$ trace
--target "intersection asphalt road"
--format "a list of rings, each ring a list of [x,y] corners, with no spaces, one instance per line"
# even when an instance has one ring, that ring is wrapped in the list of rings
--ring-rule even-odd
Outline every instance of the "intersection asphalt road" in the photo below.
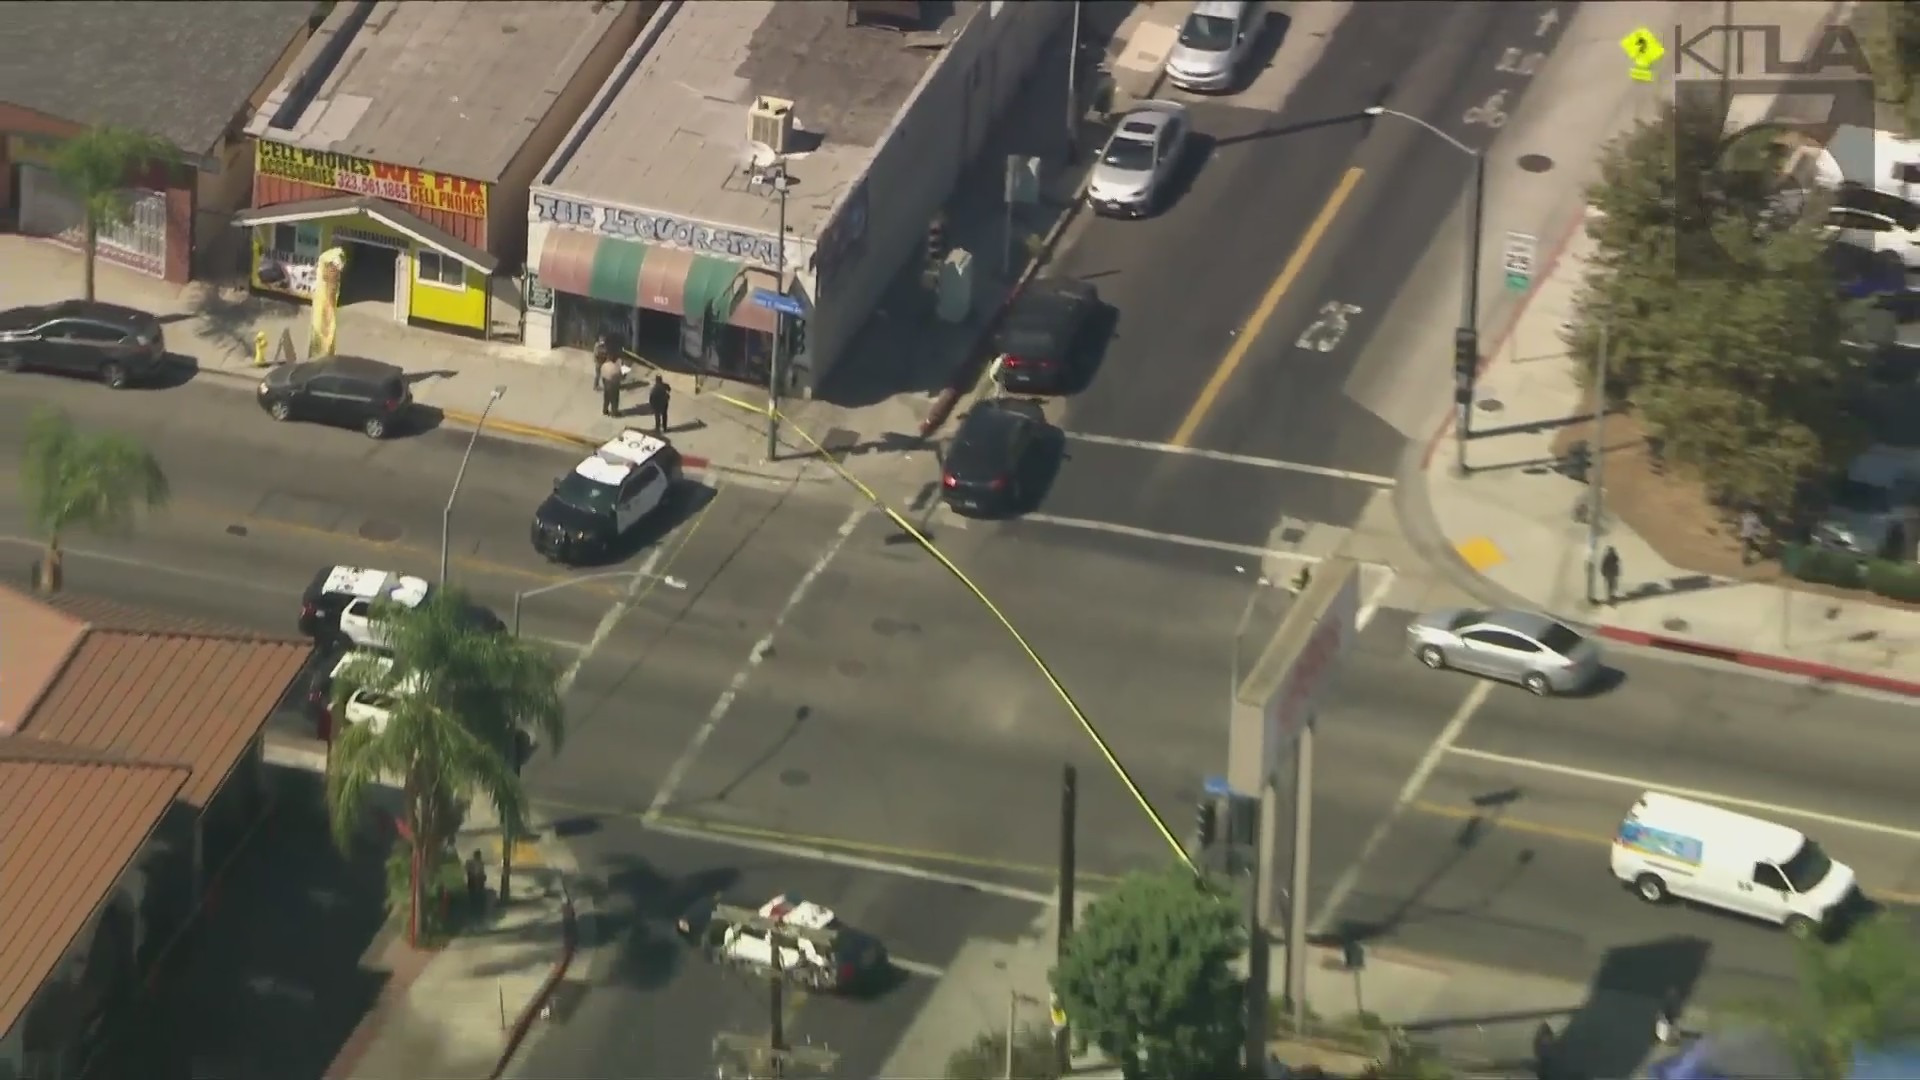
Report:
[[[1723,1003],[1783,992],[1795,977],[1795,952],[1781,931],[1710,910],[1647,906],[1614,882],[1607,864],[1612,833],[1641,790],[1658,785],[1800,828],[1857,871],[1865,891],[1903,919],[1920,898],[1920,817],[1903,755],[1888,751],[1912,740],[1912,704],[1618,650],[1610,658],[1625,675],[1619,687],[1592,699],[1537,700],[1505,686],[1490,692],[1416,799],[1358,876],[1357,886],[1329,924],[1382,935],[1410,949],[1584,981],[1611,951],[1674,937],[1704,943],[1708,962],[1695,998]],[[1674,983],[1695,981],[1688,972],[1674,972]]]
[[[1511,115],[1525,96],[1529,78],[1496,69],[1507,49],[1550,56],[1575,4],[1545,2],[1433,4],[1388,2],[1353,5],[1277,113],[1240,108],[1230,98],[1189,104],[1196,125],[1214,144],[1188,190],[1161,217],[1143,222],[1094,220],[1059,255],[1053,272],[1090,280],[1117,309],[1115,332],[1093,383],[1064,406],[1066,430],[1138,441],[1147,449],[1078,446],[1043,508],[1049,513],[1261,547],[1283,516],[1351,528],[1369,492],[1369,484],[1156,454],[1151,445],[1178,442],[1210,450],[1386,477],[1396,473],[1405,440],[1352,390],[1357,364],[1369,336],[1458,200],[1469,174],[1465,155],[1404,119],[1360,117],[1360,110],[1379,102],[1429,121],[1476,149],[1492,142],[1491,128],[1465,122],[1466,113],[1504,90],[1499,109]],[[1345,305],[1344,331],[1312,330],[1323,351],[1297,345],[1331,304]],[[1558,8],[1559,20],[1540,35],[1541,15]],[[1384,376],[1367,381],[1392,393],[1394,380]]]
[[[583,1077],[677,1078],[714,1075],[713,1038],[723,1031],[763,1037],[770,1016],[767,989],[739,972],[711,965],[675,938],[672,921],[695,900],[716,893],[744,906],[756,906],[785,891],[831,906],[848,924],[874,934],[913,971],[899,971],[881,988],[850,998],[793,993],[788,999],[786,1034],[791,1041],[827,1049],[839,1056],[832,1076],[878,1076],[898,1039],[930,995],[940,972],[969,939],[1018,940],[1043,912],[1035,905],[899,875],[855,870],[661,835],[611,817],[570,822],[571,843],[599,895],[592,923],[586,927],[588,976],[560,994],[557,1022],[545,1028],[516,1062],[511,1075],[528,1078]]]

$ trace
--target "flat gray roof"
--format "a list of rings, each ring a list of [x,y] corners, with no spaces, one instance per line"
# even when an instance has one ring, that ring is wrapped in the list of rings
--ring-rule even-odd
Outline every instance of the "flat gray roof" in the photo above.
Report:
[[[748,187],[748,110],[756,95],[793,100],[798,152],[790,154],[787,222],[791,235],[814,237],[843,192],[863,175],[883,135],[911,93],[945,50],[910,46],[908,35],[879,27],[846,25],[847,4],[806,0],[693,0],[683,3],[584,136],[564,146],[541,180],[544,187],[591,201],[618,204],[771,233],[778,227],[778,201]],[[922,31],[954,32],[979,4],[973,0],[925,5],[950,14]]]
[[[437,0],[431,3],[379,0],[359,26],[359,4],[344,3],[336,7],[247,130],[250,134],[318,151],[328,151],[489,182],[497,181],[538,124],[618,18],[629,0],[596,3],[543,0]],[[302,75],[338,56],[308,103],[274,119],[297,95]],[[346,37],[343,52],[335,37]]]

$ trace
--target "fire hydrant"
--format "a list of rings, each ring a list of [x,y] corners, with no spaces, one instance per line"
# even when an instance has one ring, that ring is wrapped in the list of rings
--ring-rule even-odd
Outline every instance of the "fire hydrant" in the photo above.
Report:
[[[254,339],[254,349],[253,360],[255,368],[267,366],[268,336],[265,331],[256,331]]]

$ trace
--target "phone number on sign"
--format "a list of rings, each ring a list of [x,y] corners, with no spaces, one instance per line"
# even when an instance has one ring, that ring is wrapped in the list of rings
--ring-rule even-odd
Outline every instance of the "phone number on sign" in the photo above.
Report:
[[[434,186],[429,182],[412,182],[411,178],[382,177],[285,161],[262,162],[262,173],[289,180],[331,188],[351,194],[376,197],[420,208],[439,209],[470,217],[486,217],[487,199],[484,193],[455,191]],[[431,181],[431,174],[414,173],[423,181]]]

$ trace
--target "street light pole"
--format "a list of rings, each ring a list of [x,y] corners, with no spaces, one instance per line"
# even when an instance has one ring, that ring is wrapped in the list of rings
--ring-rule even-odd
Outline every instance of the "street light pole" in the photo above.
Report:
[[[1077,142],[1079,119],[1077,84],[1077,62],[1082,39],[1081,22],[1082,0],[1073,0],[1067,71],[1066,102],[1066,159],[1070,165],[1077,156]]]
[[[494,387],[470,437],[469,443],[464,453],[443,511],[439,567],[439,582],[442,587],[446,585],[449,574],[450,526],[452,512],[474,448],[492,409],[504,394],[506,386],[501,385]]]
[[[1605,446],[1604,441],[1604,422],[1608,406],[1606,387],[1609,363],[1609,345],[1608,324],[1603,320],[1599,325],[1593,382],[1594,404],[1590,442],[1588,476],[1586,592],[1589,605],[1598,605],[1599,596],[1596,578],[1599,563],[1604,509],[1603,479]]]
[[[1376,104],[1362,111],[1369,116],[1392,116],[1412,123],[1435,135],[1470,159],[1472,170],[1471,177],[1468,237],[1463,245],[1464,255],[1462,306],[1459,324],[1461,334],[1477,342],[1478,283],[1483,229],[1485,166],[1484,154],[1420,117]],[[1456,454],[1455,469],[1458,476],[1467,474],[1466,444],[1470,434],[1471,375],[1459,385],[1455,420]]]
[[[769,372],[766,462],[770,464],[778,459],[778,405],[788,324],[785,310],[775,309],[776,324]],[[776,166],[773,181],[778,201],[777,242],[777,275],[779,292],[783,303],[788,296],[786,261],[787,203],[790,184],[783,161]]]

